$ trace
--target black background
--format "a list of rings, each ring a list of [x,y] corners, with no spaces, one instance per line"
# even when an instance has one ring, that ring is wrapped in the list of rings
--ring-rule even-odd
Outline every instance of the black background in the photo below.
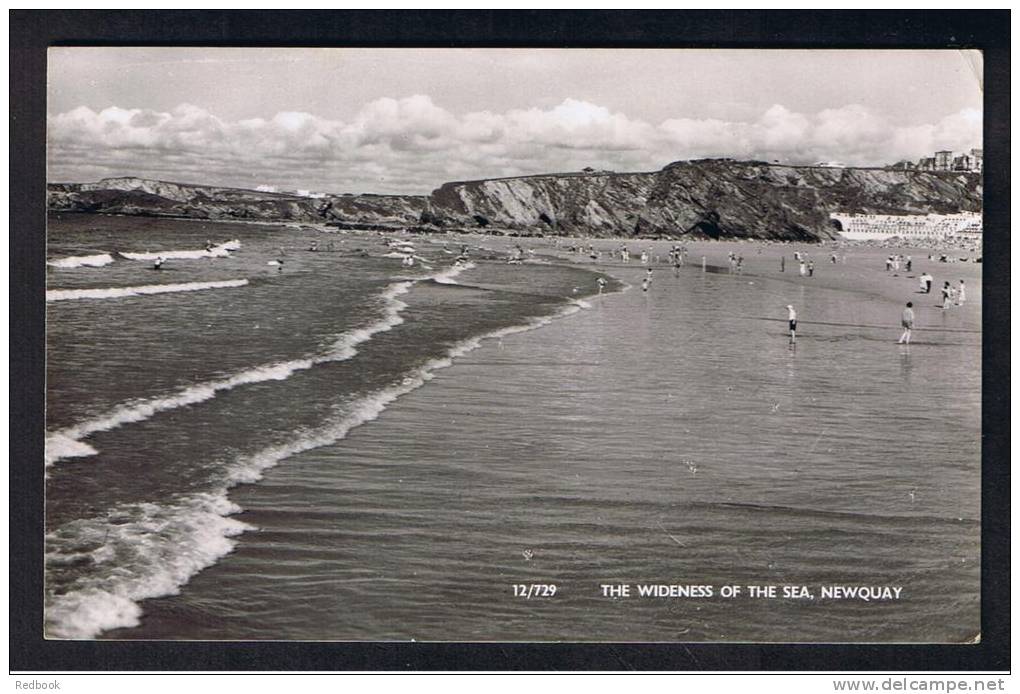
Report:
[[[10,669],[14,671],[363,670],[951,670],[1008,670],[1010,642],[1009,298],[1010,11],[952,11],[37,11],[11,10],[10,15],[10,434]],[[894,645],[536,644],[307,643],[46,641],[42,638],[44,377],[46,49],[52,45],[128,46],[530,47],[711,48],[963,48],[984,50],[984,211],[982,509],[982,636],[980,644],[905,646]]]

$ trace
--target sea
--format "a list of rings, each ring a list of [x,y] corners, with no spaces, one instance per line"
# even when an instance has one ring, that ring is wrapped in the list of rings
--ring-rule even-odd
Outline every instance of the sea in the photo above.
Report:
[[[521,265],[506,262],[518,241],[483,236],[327,233],[318,227],[54,213],[48,228],[45,546],[45,635],[51,639],[286,641],[966,643],[980,639],[980,320],[973,305],[928,323],[909,347],[898,345],[898,308],[869,288],[811,287],[752,264],[736,275],[720,261],[657,266],[646,290],[647,267],[608,258],[594,266],[560,241],[543,240]],[[784,305],[796,302],[801,318],[795,344],[788,339]]]

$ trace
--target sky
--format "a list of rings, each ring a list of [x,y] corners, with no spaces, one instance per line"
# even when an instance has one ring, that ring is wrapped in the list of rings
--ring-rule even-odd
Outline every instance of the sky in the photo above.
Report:
[[[60,48],[49,49],[48,122],[48,180],[86,182],[109,176],[135,176],[210,185],[342,193],[427,194],[446,181],[574,171],[587,167],[620,171],[653,171],[682,158],[727,157],[804,164],[826,161],[865,166],[915,160],[942,148],[959,152],[982,145],[982,65],[980,52],[947,50],[400,49],[259,48]]]

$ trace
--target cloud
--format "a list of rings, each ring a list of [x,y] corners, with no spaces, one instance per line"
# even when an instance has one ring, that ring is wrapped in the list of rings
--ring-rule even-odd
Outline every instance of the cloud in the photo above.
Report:
[[[723,156],[783,161],[794,164],[836,159],[852,165],[878,165],[926,155],[938,149],[964,150],[981,144],[981,113],[970,108],[930,123],[896,127],[862,106],[853,104],[812,114],[797,113],[777,103],[750,120],[672,118],[655,125],[589,102],[569,98],[554,107],[472,112],[459,115],[442,108],[423,94],[397,99],[384,97],[366,104],[349,120],[341,121],[302,111],[280,112],[268,117],[226,121],[194,104],[181,104],[169,112],[111,107],[97,112],[83,106],[51,117],[48,122],[50,180],[92,180],[98,176],[128,174],[229,185],[354,192],[426,193],[444,181],[575,170],[588,166],[625,171],[652,171],[678,159]]]

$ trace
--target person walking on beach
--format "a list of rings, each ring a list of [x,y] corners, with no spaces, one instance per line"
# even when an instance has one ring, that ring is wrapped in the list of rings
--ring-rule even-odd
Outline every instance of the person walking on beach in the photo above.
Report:
[[[814,267],[813,261],[809,261],[808,264],[808,272],[810,277],[813,277]]]
[[[787,305],[789,326],[789,335],[791,344],[795,342],[796,338],[797,316],[795,309],[792,305]]]
[[[893,264],[893,260],[892,256],[888,256],[886,260],[886,271],[888,272],[892,270]]]
[[[905,268],[907,272],[910,272],[912,268],[912,257],[908,255],[905,260]]]
[[[921,277],[923,284],[924,293],[930,294],[933,282],[933,278],[928,272],[924,272]]]
[[[805,262],[802,258],[800,261],[799,268],[799,274],[802,276],[806,276],[807,272],[806,273],[807,267]]]
[[[646,276],[645,281],[650,285],[652,281],[653,277],[653,269],[649,267],[646,272]]]
[[[781,272],[785,272],[785,256],[781,256],[780,270]]]
[[[957,296],[956,305],[961,306],[965,303],[966,297],[965,285],[964,280],[961,279],[959,282],[959,286]]]
[[[914,313],[912,309],[912,302],[907,302],[905,308],[902,313],[901,320],[901,324],[904,330],[897,344],[909,344],[914,321]]]
[[[950,301],[952,292],[952,288],[950,287],[950,283],[946,280],[942,289],[942,308],[945,310],[950,307]]]

